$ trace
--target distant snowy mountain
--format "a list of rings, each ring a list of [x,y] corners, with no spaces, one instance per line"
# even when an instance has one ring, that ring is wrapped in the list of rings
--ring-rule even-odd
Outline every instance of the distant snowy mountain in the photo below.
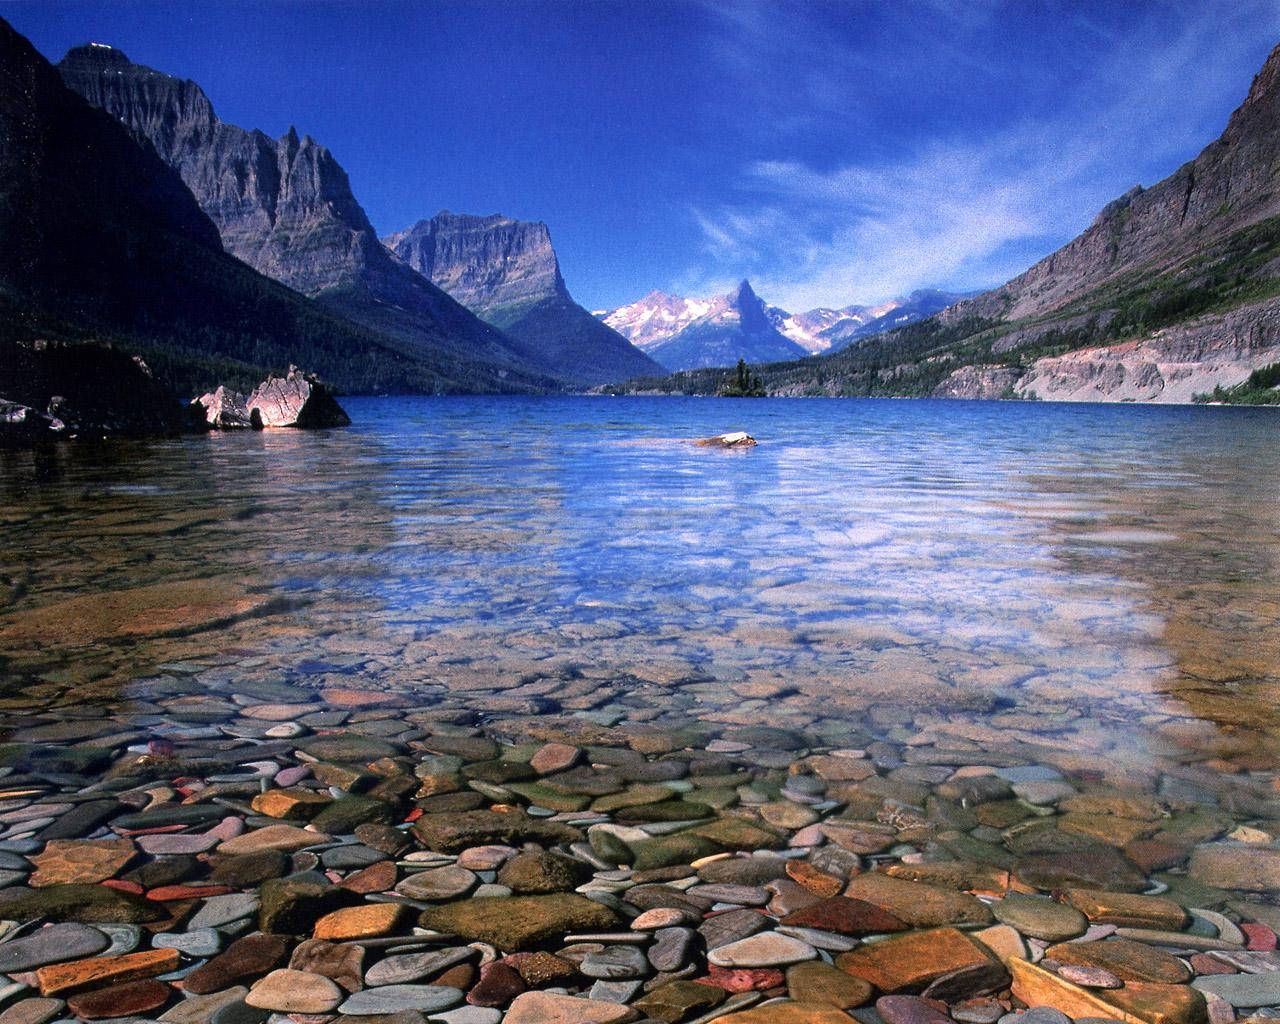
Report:
[[[732,294],[713,298],[686,298],[655,291],[630,304],[594,315],[670,370],[734,364],[739,357],[751,362],[775,361],[840,349],[858,339],[925,318],[966,296],[927,289],[875,305],[852,305],[839,309],[821,307],[797,314],[763,303],[745,280]]]
[[[755,293],[747,281],[743,281],[735,290],[726,295],[709,299],[690,299],[654,292],[633,303],[599,315],[603,322],[671,371],[704,367],[733,366],[740,358],[754,364],[799,358],[808,354],[808,350],[781,332],[771,311]]]
[[[840,309],[820,307],[804,313],[792,314],[776,307],[769,307],[770,315],[779,331],[814,355],[832,348],[832,338],[845,337],[865,325],[887,314],[898,307],[899,299],[874,306],[853,305]]]

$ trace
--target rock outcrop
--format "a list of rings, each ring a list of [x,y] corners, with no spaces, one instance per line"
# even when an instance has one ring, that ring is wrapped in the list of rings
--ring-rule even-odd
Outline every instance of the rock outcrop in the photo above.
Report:
[[[156,382],[145,362],[106,346],[40,341],[0,344],[0,443],[24,443],[43,439],[165,435],[177,433],[185,423],[179,403],[168,390]]]
[[[598,384],[662,372],[660,367],[616,331],[601,323],[569,296],[546,224],[502,217],[459,215],[446,211],[383,239],[393,253],[475,313],[536,351],[556,372],[578,383]]]
[[[238,429],[249,428],[253,425],[244,394],[220,384],[214,391],[205,394],[194,400],[194,405],[198,406],[204,422],[212,429]]]
[[[285,377],[271,376],[256,388],[245,403],[253,427],[268,428],[280,427],[321,428],[343,427],[350,424],[350,418],[318,379],[291,366]]]
[[[225,248],[258,271],[317,300],[346,317],[396,337],[405,352],[416,357],[447,359],[454,376],[470,376],[477,390],[515,390],[548,385],[548,369],[531,350],[483,322],[384,248],[352,192],[346,173],[326,147],[292,128],[277,140],[221,121],[199,85],[131,62],[125,54],[110,46],[91,44],[71,49],[58,67],[66,84],[95,106],[110,113],[178,173],[215,226]]]

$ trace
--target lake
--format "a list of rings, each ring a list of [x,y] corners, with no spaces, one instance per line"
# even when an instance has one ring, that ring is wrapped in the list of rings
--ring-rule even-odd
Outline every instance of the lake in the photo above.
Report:
[[[1251,772],[1275,769],[1280,718],[1280,458],[1273,410],[920,401],[546,398],[349,398],[350,430],[232,434],[0,454],[0,647],[6,684],[0,710],[18,717],[35,707],[128,709],[171,689],[224,696],[258,683],[309,691],[339,685],[385,689],[500,720],[556,713],[599,723],[775,725],[969,745],[1018,742],[1173,778],[1249,781]],[[741,428],[760,440],[752,450],[700,449],[689,440]]]

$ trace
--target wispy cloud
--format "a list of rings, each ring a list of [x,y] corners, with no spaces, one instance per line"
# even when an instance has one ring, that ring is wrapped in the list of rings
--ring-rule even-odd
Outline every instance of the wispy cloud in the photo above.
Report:
[[[938,132],[925,139],[906,131],[900,144],[881,139],[866,147],[871,156],[830,167],[813,158],[745,159],[731,198],[690,207],[701,233],[702,249],[678,284],[690,291],[717,289],[732,279],[749,274],[765,298],[791,309],[872,301],[927,285],[970,287],[999,283],[1083,228],[1102,204],[1144,175],[1168,173],[1221,128],[1221,113],[1243,98],[1242,54],[1256,54],[1259,44],[1280,35],[1280,11],[1273,3],[1245,0],[1229,10],[1171,5],[1152,10],[1162,16],[1124,32],[1072,12],[1074,35],[1092,41],[1089,54],[1063,60],[1070,73],[1048,91],[1043,110],[1020,113],[1003,123]],[[800,8],[763,1],[732,6],[718,54],[728,73],[744,72],[755,63],[801,52],[819,30]],[[854,130],[863,93],[856,81],[870,59],[854,45],[834,43],[820,34],[818,61],[828,72],[800,85],[806,102],[793,105],[831,130]],[[972,35],[998,29],[1000,14],[995,4],[946,4],[927,4],[938,60],[964,59]],[[774,122],[776,132],[797,126],[798,111],[788,123]]]

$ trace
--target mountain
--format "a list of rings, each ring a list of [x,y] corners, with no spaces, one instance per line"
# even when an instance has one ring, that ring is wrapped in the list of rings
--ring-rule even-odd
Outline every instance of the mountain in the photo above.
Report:
[[[731,366],[741,359],[753,364],[808,355],[806,349],[781,333],[769,308],[744,280],[734,291],[714,299],[683,299],[655,292],[636,302],[601,315],[603,321],[669,370]]]
[[[932,289],[920,289],[902,297],[872,306],[853,305],[839,309],[819,308],[800,314],[791,314],[771,306],[770,313],[779,331],[812,353],[841,349],[855,340],[923,319],[966,297],[961,294],[944,292]]]
[[[549,370],[533,351],[485,323],[386,250],[352,192],[347,176],[327,148],[291,129],[277,140],[221,121],[200,86],[131,62],[123,52],[100,43],[72,48],[58,66],[64,82],[93,105],[107,111],[174,168],[216,227],[226,250],[265,275],[315,299],[333,311],[390,336],[404,355],[463,370],[476,390],[545,386]]]
[[[455,214],[445,211],[382,240],[392,253],[480,317],[526,345],[557,373],[576,382],[598,384],[661,371],[660,367],[624,338],[573,301],[564,283],[547,226],[540,222],[524,222],[497,215],[484,217]]]
[[[896,303],[891,302],[873,307],[853,305],[838,309],[819,307],[803,313],[793,314],[776,307],[769,307],[770,316],[779,331],[810,353],[819,353],[831,348],[834,337],[841,337],[886,314],[896,307]]]
[[[40,338],[57,343],[96,340],[144,357],[158,379],[188,393],[221,381],[243,387],[263,378],[263,371],[299,363],[347,390],[457,390],[467,385],[474,365],[451,358],[430,363],[409,356],[383,335],[334,315],[296,292],[260,274],[225,252],[218,231],[176,172],[111,117],[65,87],[57,72],[27,41],[0,18],[0,302],[0,360],[16,359],[20,344]]]
[[[840,351],[808,360],[753,368],[771,394],[911,395],[962,398],[1037,398],[1058,400],[1188,402],[1209,394],[1226,399],[1277,400],[1280,357],[1280,48],[1274,48],[1220,137],[1165,179],[1148,188],[1136,187],[1105,206],[1085,232],[1002,286],[950,305],[927,319],[855,341]],[[723,374],[706,373],[635,385],[691,393],[715,393],[723,384]]]

